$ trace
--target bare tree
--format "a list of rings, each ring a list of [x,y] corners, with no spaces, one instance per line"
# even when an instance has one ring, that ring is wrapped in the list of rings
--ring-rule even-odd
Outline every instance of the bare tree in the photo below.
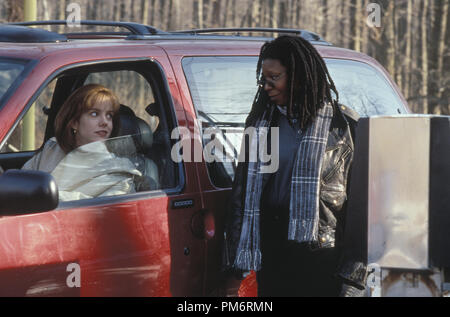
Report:
[[[387,69],[391,76],[395,77],[396,70],[395,57],[396,52],[395,31],[395,7],[394,2],[390,1],[388,7],[387,13],[386,14],[388,18],[387,27],[387,46],[388,44],[387,51]]]
[[[361,51],[361,13],[362,7],[361,0],[354,0],[354,6],[355,10],[354,19],[354,31],[353,29],[354,35],[354,44],[353,49],[359,51]]]
[[[421,93],[423,98],[423,113],[428,113],[429,109],[428,108],[428,53],[427,49],[428,45],[427,26],[428,1],[429,0],[424,0],[422,9],[421,30],[422,42],[421,40],[422,46],[422,56],[421,60],[422,64],[422,89]]]
[[[443,93],[446,86],[446,81],[448,84],[448,79],[445,78],[444,70],[444,61],[446,44],[445,40],[448,35],[447,24],[447,20],[449,9],[449,0],[444,0],[441,4],[441,17],[440,30],[437,54],[437,71],[438,75],[437,98],[438,102],[442,100]],[[445,112],[446,114],[450,114],[450,105],[447,100],[447,108],[444,101],[441,108],[438,103],[433,112],[438,114],[441,112]]]
[[[23,0],[15,1],[17,0],[7,0],[6,3],[6,12],[7,16],[6,21],[11,22],[23,21],[24,17],[23,6]]]
[[[225,0],[225,6],[223,11],[222,12],[223,19],[222,22],[222,26],[226,27],[227,25],[229,13],[230,9],[229,8],[230,0]],[[221,2],[223,2],[222,0]]]
[[[212,0],[212,4],[211,5],[212,9],[212,13],[211,14],[213,23],[215,27],[220,27],[221,6],[220,1],[216,0]]]
[[[198,1],[194,1],[194,22],[197,28],[203,28],[203,0],[196,0]]]
[[[147,0],[141,0],[141,21],[143,24],[147,24],[149,23],[148,18],[149,4],[151,3]]]
[[[249,26],[254,27],[259,26],[260,24],[260,16],[261,4],[259,0],[255,0],[252,4],[253,4],[252,12],[250,17],[249,20]]]
[[[406,51],[404,63],[404,73],[403,77],[405,81],[403,86],[404,88],[404,93],[406,98],[409,98],[410,92],[411,76],[409,71],[412,67],[412,62],[411,64],[412,58],[411,54],[412,38],[412,11],[413,5],[412,1],[407,1],[407,10],[406,33]]]
[[[153,25],[158,28],[170,30],[191,28],[253,26],[299,28],[306,29],[319,33],[327,40],[337,45],[364,52],[379,60],[392,75],[410,104],[414,111],[450,114],[449,101],[450,87],[449,62],[450,62],[448,21],[449,9],[449,0],[380,0],[374,1],[366,0],[176,0],[76,0],[82,9],[82,18],[98,19],[118,21],[134,21]],[[66,19],[66,5],[72,1],[64,0],[38,0],[38,19]],[[2,0],[0,4],[0,21],[23,21],[23,0]],[[369,28],[366,24],[367,15],[366,6],[371,2],[376,2],[382,6],[382,26]],[[59,27],[52,30],[63,32]]]
[[[277,5],[274,0],[270,0],[271,6],[271,22],[271,27],[276,28],[280,27],[279,26],[278,19],[278,15],[279,9]]]

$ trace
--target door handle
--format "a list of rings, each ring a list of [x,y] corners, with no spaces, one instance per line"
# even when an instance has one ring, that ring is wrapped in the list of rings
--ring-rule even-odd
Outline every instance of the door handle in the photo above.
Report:
[[[213,213],[203,209],[195,213],[194,213],[191,219],[191,231],[194,236],[199,239],[203,239],[208,240],[212,239],[215,235],[215,224],[214,217]]]

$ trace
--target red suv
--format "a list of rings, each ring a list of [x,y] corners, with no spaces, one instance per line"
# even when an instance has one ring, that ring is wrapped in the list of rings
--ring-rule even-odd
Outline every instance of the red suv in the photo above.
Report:
[[[124,32],[98,31],[67,33],[52,32],[42,29],[50,25],[61,25],[66,21],[44,21],[18,25],[0,25],[0,165],[4,171],[0,179],[0,296],[208,296],[223,295],[220,269],[223,235],[223,222],[245,119],[256,92],[256,64],[260,46],[271,37],[241,36],[239,32],[271,34],[275,32],[296,34],[310,40],[324,57],[339,92],[340,101],[356,110],[362,116],[409,113],[406,101],[383,67],[373,59],[361,53],[333,46],[314,33],[301,30],[275,29],[218,29],[165,32],[141,24],[116,22],[82,21],[82,25],[123,28]],[[54,120],[59,109],[74,89],[89,83],[99,83],[113,90],[121,101],[122,134],[107,145],[116,155],[128,157],[142,172],[146,182],[136,182],[136,192],[130,194],[58,201],[57,185],[48,173],[19,170],[54,134]],[[241,289],[240,295],[255,295],[254,280],[249,280]],[[226,158],[222,161],[206,159],[206,154]],[[207,147],[213,142],[224,147]]]

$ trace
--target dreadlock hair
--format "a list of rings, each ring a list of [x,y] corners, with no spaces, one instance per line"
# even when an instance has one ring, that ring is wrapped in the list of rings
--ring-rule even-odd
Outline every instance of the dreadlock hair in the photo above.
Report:
[[[277,60],[287,69],[288,87],[288,91],[289,97],[287,107],[288,120],[292,123],[293,119],[299,120],[300,126],[303,129],[315,118],[319,109],[323,106],[325,102],[331,102],[335,109],[338,99],[338,93],[334,83],[329,73],[324,61],[315,48],[306,40],[300,37],[292,36],[281,36],[264,44],[261,48],[256,73],[258,82],[262,76],[262,64],[265,59],[272,59]],[[264,110],[270,101],[263,87],[259,87],[255,97],[251,111],[247,120],[247,124],[254,121]],[[333,91],[337,100],[333,101],[331,91]]]

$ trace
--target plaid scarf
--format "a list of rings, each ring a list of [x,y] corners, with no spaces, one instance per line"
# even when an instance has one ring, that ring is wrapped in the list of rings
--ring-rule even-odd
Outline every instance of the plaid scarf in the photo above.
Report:
[[[293,241],[312,243],[317,242],[318,238],[319,204],[319,196],[321,167],[328,138],[328,133],[333,113],[333,109],[330,103],[326,103],[318,112],[317,116],[302,135],[293,168],[291,182],[288,239]],[[250,158],[257,157],[257,161],[250,159],[248,166],[241,234],[236,253],[236,258],[233,266],[238,269],[259,271],[261,267],[260,234],[259,228],[260,222],[260,208],[261,194],[263,189],[262,172],[263,165],[255,153],[261,153],[267,139],[267,134],[273,115],[274,107],[269,107],[255,124],[256,133],[250,134]]]

